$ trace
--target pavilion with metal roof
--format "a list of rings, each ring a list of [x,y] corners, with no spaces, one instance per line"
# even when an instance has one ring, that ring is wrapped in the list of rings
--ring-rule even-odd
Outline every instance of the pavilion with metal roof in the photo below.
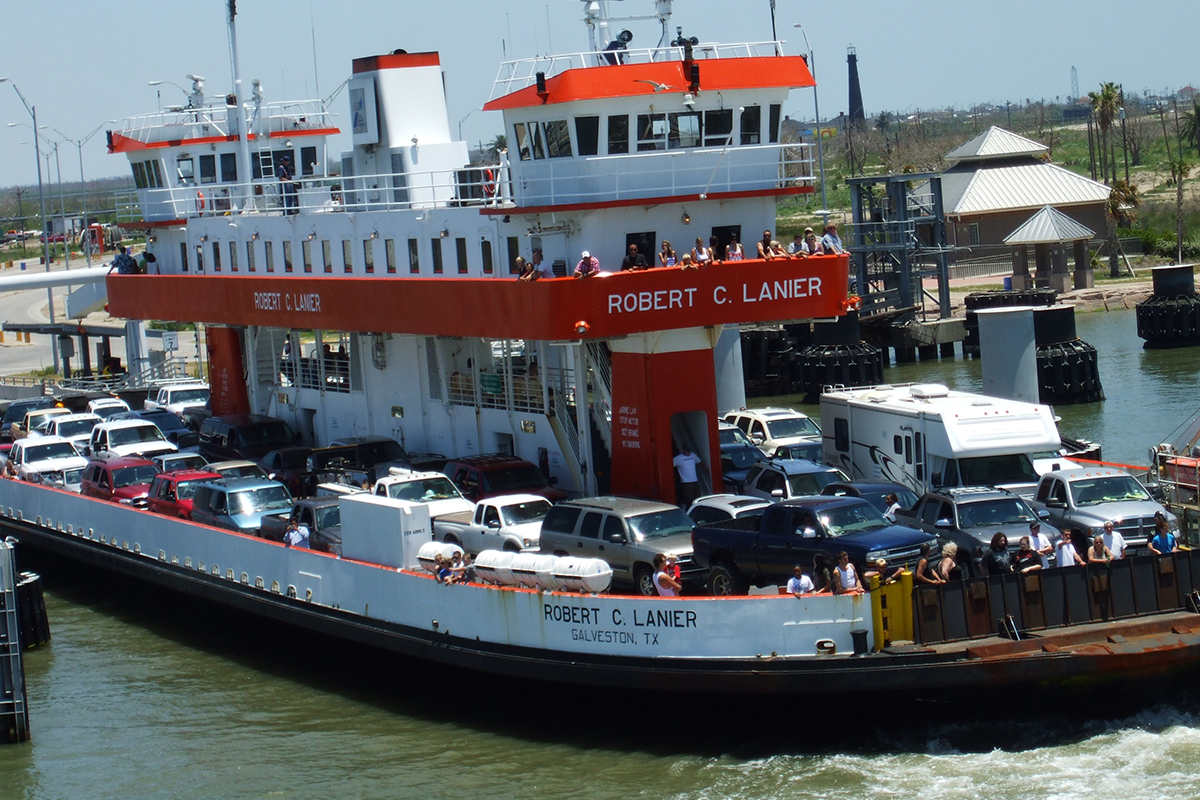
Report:
[[[1047,287],[1059,292],[1095,286],[1090,264],[1088,243],[1096,233],[1050,205],[1046,205],[1002,240],[1013,249],[1013,265],[1012,288],[1016,290],[1039,287]],[[1073,281],[1068,265],[1066,244],[1072,244],[1075,265]],[[1029,271],[1028,246],[1034,247],[1036,272],[1032,279]]]

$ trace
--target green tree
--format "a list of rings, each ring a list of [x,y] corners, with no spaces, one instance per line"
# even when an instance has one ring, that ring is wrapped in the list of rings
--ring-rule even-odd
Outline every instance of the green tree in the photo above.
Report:
[[[1117,257],[1119,246],[1117,230],[1119,220],[1131,220],[1135,215],[1135,210],[1140,203],[1136,185],[1127,184],[1124,180],[1114,180],[1112,189],[1105,205],[1106,233],[1106,248],[1109,252],[1110,278],[1120,278],[1120,269]]]
[[[490,157],[493,161],[498,161],[500,152],[507,149],[507,140],[505,134],[498,134],[488,145],[487,150]]]
[[[877,130],[886,135],[888,132],[894,119],[893,115],[886,111],[880,111],[876,119],[875,126]]]
[[[1116,83],[1106,82],[1101,84],[1100,92],[1089,92],[1091,106],[1101,133],[1101,170],[1104,182],[1109,184],[1109,163],[1110,159],[1109,135],[1114,121],[1118,116],[1121,103],[1121,93]],[[1115,175],[1115,159],[1112,164]]]
[[[1193,106],[1191,110],[1184,112],[1180,132],[1181,140],[1189,144],[1193,147],[1200,153],[1200,99],[1193,99]]]

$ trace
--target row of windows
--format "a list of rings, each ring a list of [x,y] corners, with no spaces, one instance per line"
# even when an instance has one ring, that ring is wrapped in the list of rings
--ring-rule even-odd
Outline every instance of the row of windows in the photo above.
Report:
[[[182,155],[176,159],[176,173],[179,185],[212,184],[218,182],[218,164],[220,183],[236,183],[238,178],[237,153],[222,153],[195,156]],[[131,163],[136,189],[164,188],[163,172],[161,160],[153,160]],[[286,154],[295,164],[294,150],[287,149],[266,153],[251,153],[252,178],[256,180],[277,175],[277,165]],[[306,176],[314,174],[317,158],[317,147],[302,147],[300,151],[300,174]]]
[[[213,272],[220,273],[226,268],[233,273],[239,272],[239,243],[214,241],[207,248],[202,244],[195,246],[195,263],[197,272],[205,270],[206,249]],[[333,240],[321,240],[319,253],[321,270],[331,275],[339,265],[344,274],[353,274],[357,249],[355,240],[344,238],[341,242],[340,264],[335,264]],[[376,239],[365,239],[360,241],[363,271],[367,274],[374,274],[376,261]],[[469,274],[467,238],[454,239],[457,274]],[[432,272],[436,274],[444,273],[443,240],[439,237],[430,240]],[[419,239],[409,237],[407,243],[409,274],[421,274]],[[387,274],[397,274],[396,242],[392,239],[383,239],[384,262]],[[262,242],[262,262],[266,273],[276,272],[276,242],[267,240]],[[492,274],[494,270],[492,241],[480,239],[480,257],[483,273]],[[280,243],[282,272],[294,273],[293,241],[285,240]],[[314,272],[313,240],[301,240],[302,272]],[[257,272],[256,241],[246,241],[245,246],[245,267],[248,272]],[[189,249],[187,243],[180,243],[181,269],[189,272]],[[511,254],[518,247],[518,239],[510,236],[508,248]]]
[[[631,139],[630,115],[611,115],[606,118],[604,141],[609,155],[630,153],[631,144],[638,152],[647,151],[701,147],[725,146],[734,142],[734,112],[731,108],[718,110],[639,114],[634,116],[634,126]],[[575,118],[574,152],[567,120],[514,123],[514,131],[519,157],[522,161],[569,157],[598,155],[601,138],[601,116],[585,116]],[[738,138],[741,145],[760,145],[762,137],[761,106],[747,106],[740,113]],[[769,105],[768,141],[778,143],[781,105]]]

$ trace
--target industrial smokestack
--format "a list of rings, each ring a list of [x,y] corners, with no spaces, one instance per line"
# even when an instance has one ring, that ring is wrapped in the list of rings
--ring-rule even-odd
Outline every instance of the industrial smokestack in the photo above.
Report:
[[[851,46],[847,48],[847,57],[849,76],[849,110],[848,114],[850,123],[859,126],[865,125],[865,115],[857,63],[855,47]]]

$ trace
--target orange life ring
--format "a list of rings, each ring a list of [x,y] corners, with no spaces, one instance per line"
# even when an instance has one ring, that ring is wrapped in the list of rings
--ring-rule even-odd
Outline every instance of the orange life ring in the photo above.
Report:
[[[483,190],[486,196],[493,197],[496,191],[495,178],[493,171],[490,169],[485,169],[483,177]]]
[[[197,191],[197,207],[199,211],[205,211],[205,199],[202,191]]]

